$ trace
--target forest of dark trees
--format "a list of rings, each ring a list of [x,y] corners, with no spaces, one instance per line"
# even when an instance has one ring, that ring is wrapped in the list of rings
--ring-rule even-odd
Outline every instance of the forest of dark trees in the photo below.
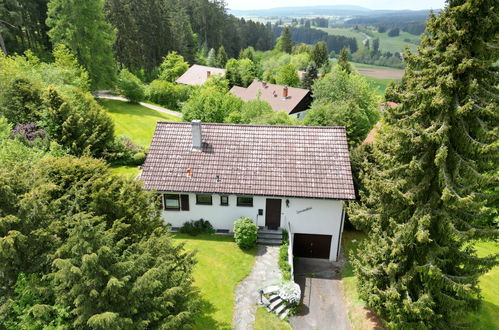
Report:
[[[258,50],[267,50],[272,49],[275,37],[269,27],[264,24],[237,18],[227,14],[224,1],[194,0],[105,0],[105,16],[116,32],[116,41],[114,45],[115,55],[119,64],[130,69],[150,71],[161,63],[162,58],[170,51],[176,51],[192,63],[197,49],[202,46],[216,49],[223,45],[230,57],[236,57],[241,49],[251,46]],[[21,53],[29,49],[42,58],[51,54],[51,44],[47,35],[48,29],[46,24],[48,0],[26,0],[21,2],[17,1],[5,1],[0,4],[0,34],[4,41],[8,54]]]
[[[347,47],[349,48],[351,53],[357,52],[358,47],[356,38],[350,38],[342,36],[332,35],[320,30],[312,28],[302,27],[291,27],[291,37],[294,42],[299,43],[314,44],[320,41],[326,42],[329,52],[333,51],[338,54],[342,48]],[[278,26],[274,26],[272,30],[275,36],[280,37],[283,27]]]
[[[345,22],[346,26],[361,25],[373,25],[384,31],[391,30],[396,28],[414,35],[421,35],[424,31],[426,27],[426,20],[430,12],[426,11],[419,11],[408,14],[387,14],[367,16],[361,16],[353,18]]]

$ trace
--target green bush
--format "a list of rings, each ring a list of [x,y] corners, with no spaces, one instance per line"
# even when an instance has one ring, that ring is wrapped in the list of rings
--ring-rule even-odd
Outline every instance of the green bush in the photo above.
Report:
[[[254,223],[252,219],[244,217],[242,217],[234,222],[234,238],[237,245],[243,249],[247,249],[252,247],[256,245],[257,234],[258,228]]]
[[[291,267],[288,261],[288,252],[289,242],[285,242],[280,246],[279,253],[279,258],[278,263],[279,267],[281,270],[283,277],[284,280],[291,280]]]
[[[145,148],[137,145],[128,137],[124,135],[122,135],[115,138],[111,146],[105,150],[103,154],[104,158],[108,161],[114,165],[142,165],[145,160],[147,152]]]
[[[144,87],[140,79],[126,69],[120,71],[118,78],[117,85],[116,87],[119,93],[128,99],[130,102],[137,103],[144,99]]]
[[[195,236],[199,234],[211,234],[215,233],[215,231],[213,227],[209,221],[202,219],[198,219],[200,220],[194,221],[185,222],[180,229],[180,233],[185,233],[190,235]]]
[[[146,99],[152,102],[166,107],[173,110],[179,110],[182,103],[186,101],[189,98],[190,90],[189,86],[181,85],[158,79],[151,82],[146,88],[145,95]]]

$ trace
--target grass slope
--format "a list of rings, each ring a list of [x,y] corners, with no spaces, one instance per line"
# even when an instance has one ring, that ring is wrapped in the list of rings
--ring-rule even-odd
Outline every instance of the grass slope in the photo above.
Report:
[[[116,100],[101,99],[99,102],[105,108],[115,124],[115,131],[116,135],[126,135],[132,139],[136,144],[148,147],[151,143],[157,121],[179,121],[179,118],[157,111],[144,107],[138,104],[133,104]]]
[[[482,329],[499,329],[499,288],[499,266],[496,266],[487,273],[481,276],[479,281],[483,298],[482,303],[478,311],[465,316],[462,321],[456,321],[455,325],[461,328]],[[342,270],[342,278],[344,290],[347,302],[349,316],[353,329],[360,329],[375,328],[379,323],[376,316],[365,307],[365,303],[359,298],[357,291],[357,279],[353,271],[353,268],[348,262]],[[345,231],[343,235],[342,244],[345,255],[355,254],[360,241],[366,237],[364,233],[352,231]],[[499,242],[478,242],[475,246],[480,257],[491,255],[499,253]]]
[[[179,242],[185,243],[186,249],[197,251],[196,256],[197,264],[194,270],[194,285],[199,288],[202,299],[202,311],[198,316],[196,323],[196,329],[228,329],[232,328],[232,323],[235,289],[238,283],[246,277],[250,272],[254,263],[254,257],[256,252],[256,248],[246,251],[241,250],[234,242],[232,236],[212,235],[200,235],[195,237],[184,234],[175,234],[174,239]]]

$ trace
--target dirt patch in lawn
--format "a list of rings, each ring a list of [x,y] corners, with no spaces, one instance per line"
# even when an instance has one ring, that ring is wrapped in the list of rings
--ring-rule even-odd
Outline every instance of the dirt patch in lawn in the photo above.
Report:
[[[356,67],[357,71],[362,75],[376,78],[381,79],[401,79],[404,73],[404,70],[392,68],[378,68],[360,67]]]

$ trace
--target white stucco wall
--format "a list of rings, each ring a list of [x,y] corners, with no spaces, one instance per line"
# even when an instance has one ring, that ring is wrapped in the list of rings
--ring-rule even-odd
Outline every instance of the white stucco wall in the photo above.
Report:
[[[330,260],[336,260],[337,255],[338,243],[342,228],[342,213],[343,208],[342,201],[317,199],[268,197],[262,196],[253,196],[253,207],[247,207],[237,206],[236,195],[229,195],[229,206],[220,206],[220,195],[214,194],[212,196],[213,205],[196,205],[196,194],[188,194],[190,211],[162,211],[162,216],[165,222],[170,224],[174,227],[181,227],[186,221],[195,220],[202,218],[209,221],[215,229],[227,229],[232,231],[234,221],[241,217],[248,217],[253,219],[258,226],[265,226],[265,207],[267,198],[281,199],[281,227],[287,229],[286,221],[290,223],[292,233],[332,235],[330,255]],[[263,209],[263,216],[258,216],[258,209]],[[286,206],[286,200],[289,200],[289,207]]]

